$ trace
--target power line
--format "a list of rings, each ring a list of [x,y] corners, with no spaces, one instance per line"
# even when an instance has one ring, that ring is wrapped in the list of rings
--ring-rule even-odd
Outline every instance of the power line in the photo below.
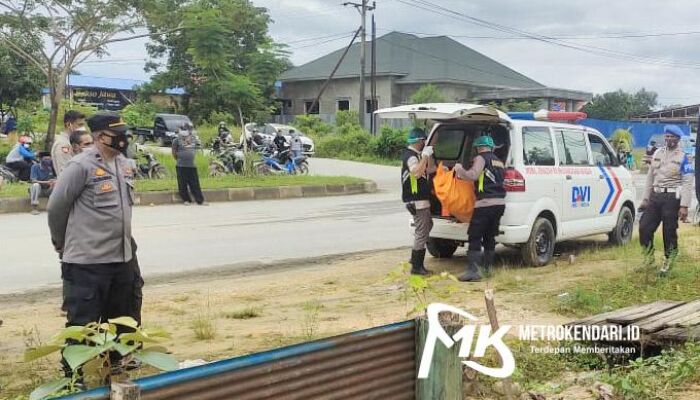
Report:
[[[551,35],[548,37],[559,40],[563,39],[570,40],[585,40],[602,39],[625,38],[635,38],[658,37],[670,36],[693,35],[700,34],[700,31],[688,31],[686,32],[679,32],[636,34],[624,34],[620,33],[616,34],[586,35],[577,36],[555,35]],[[521,36],[484,36],[462,35],[458,35],[443,33],[433,33],[409,31],[402,31],[403,33],[407,33],[419,35],[448,36],[455,38],[482,39],[513,40],[532,40],[532,38]],[[385,31],[400,31],[396,29],[378,29]]]
[[[395,0],[404,4],[427,11],[454,18],[465,20],[478,26],[524,37],[546,43],[566,48],[615,59],[627,61],[635,61],[640,63],[671,67],[696,69],[700,68],[700,64],[695,62],[672,62],[662,59],[641,56],[588,45],[578,45],[547,36],[535,34],[529,32],[483,20],[439,5],[425,0]]]
[[[347,34],[341,37],[334,38],[314,43],[304,45],[300,46],[290,47],[290,50],[296,50],[311,47],[317,46],[328,43],[340,40],[349,38],[349,37],[353,36],[354,31],[353,33]]]

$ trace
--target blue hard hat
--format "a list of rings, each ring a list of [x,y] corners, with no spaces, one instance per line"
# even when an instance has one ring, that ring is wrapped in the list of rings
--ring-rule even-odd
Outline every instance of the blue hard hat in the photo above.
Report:
[[[684,136],[684,134],[680,127],[676,125],[665,125],[664,128],[664,133],[672,134],[680,138],[680,137]]]

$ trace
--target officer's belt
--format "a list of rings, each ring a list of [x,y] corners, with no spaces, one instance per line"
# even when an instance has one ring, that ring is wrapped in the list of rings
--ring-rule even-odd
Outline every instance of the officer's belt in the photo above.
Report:
[[[679,190],[676,188],[666,188],[654,187],[653,190],[656,193],[675,193]]]

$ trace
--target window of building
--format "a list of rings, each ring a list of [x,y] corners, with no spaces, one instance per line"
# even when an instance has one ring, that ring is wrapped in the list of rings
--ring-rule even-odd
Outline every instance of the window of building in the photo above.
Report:
[[[555,135],[560,165],[573,166],[588,166],[590,165],[587,145],[585,135],[583,131],[573,130],[556,130]]]
[[[523,127],[522,131],[523,139],[523,158],[525,165],[551,166],[555,166],[554,147],[549,128],[545,127]]]
[[[365,107],[366,113],[371,113],[377,110],[377,103],[376,99],[373,103],[372,99],[367,99],[366,102]]]
[[[350,104],[349,100],[338,100],[337,103],[337,110],[340,111],[348,111],[350,108]]]
[[[304,110],[305,110],[305,114],[319,114],[319,105],[317,102],[316,104],[314,100],[307,100],[309,101],[305,101],[305,105]]]
[[[588,136],[591,148],[592,156],[593,160],[596,165],[611,166],[617,166],[616,158],[613,153],[605,143],[605,142],[602,138],[598,136],[593,134],[589,134]]]

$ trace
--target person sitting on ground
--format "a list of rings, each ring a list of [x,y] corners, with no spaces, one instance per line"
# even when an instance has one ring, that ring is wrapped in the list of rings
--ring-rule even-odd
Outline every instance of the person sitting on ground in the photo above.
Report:
[[[18,171],[18,179],[26,182],[30,180],[30,176],[31,168],[35,159],[35,154],[31,149],[32,139],[27,136],[20,137],[18,142],[6,157],[6,166],[11,169]]]
[[[42,197],[48,198],[52,191],[56,181],[56,175],[53,169],[53,164],[51,156],[49,152],[40,152],[38,156],[41,162],[32,166],[30,176],[31,185],[29,189],[30,194],[31,212],[32,215],[37,215],[40,213],[38,208],[39,204],[39,198]]]
[[[91,134],[85,128],[81,128],[71,133],[69,137],[69,142],[71,146],[73,154],[76,155],[81,153],[87,148],[93,145],[93,139]]]

